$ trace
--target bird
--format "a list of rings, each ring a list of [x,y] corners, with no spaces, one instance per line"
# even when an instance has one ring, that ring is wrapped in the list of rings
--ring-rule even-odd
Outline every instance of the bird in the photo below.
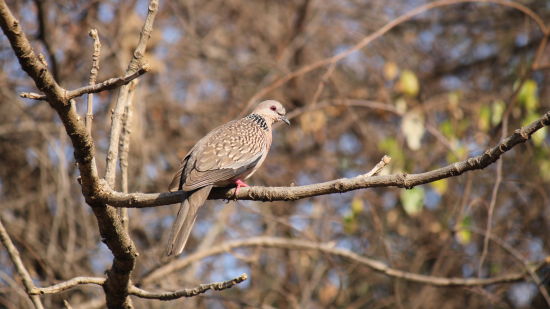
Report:
[[[256,108],[248,115],[243,118],[228,122],[214,129],[195,144],[182,160],[179,168],[168,187],[171,192],[182,190],[186,193],[185,198],[181,203],[170,233],[168,246],[166,252],[168,256],[181,254],[185,246],[197,216],[199,208],[203,205],[213,187],[226,187],[236,185],[235,197],[239,188],[248,186],[244,181],[255,173],[264,161],[270,148],[272,140],[272,124],[282,121],[290,126],[290,121],[285,117],[286,111],[282,104],[275,100],[267,100],[258,104]]]

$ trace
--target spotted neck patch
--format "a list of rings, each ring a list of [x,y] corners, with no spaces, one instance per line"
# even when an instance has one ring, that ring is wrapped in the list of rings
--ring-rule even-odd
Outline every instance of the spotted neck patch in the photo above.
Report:
[[[247,118],[251,120],[261,127],[263,129],[267,131],[269,130],[268,126],[265,119],[261,116],[257,114],[251,114],[246,117]]]

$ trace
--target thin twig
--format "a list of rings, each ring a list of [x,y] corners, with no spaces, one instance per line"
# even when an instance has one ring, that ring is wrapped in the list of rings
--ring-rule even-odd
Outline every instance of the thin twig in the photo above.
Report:
[[[108,150],[107,159],[105,178],[108,184],[113,186],[115,182],[116,169],[116,165],[118,158],[118,148],[120,136],[122,128],[122,117],[128,103],[128,97],[130,86],[126,84],[121,87],[119,92],[111,119],[111,130],[110,141]],[[138,44],[135,49],[131,60],[127,68],[126,73],[128,75],[135,74],[142,65],[143,59],[148,41],[151,35],[153,23],[158,10],[158,0],[151,0],[149,4],[147,17],[141,32]]]
[[[550,308],[550,296],[549,294],[539,277],[533,269],[533,267],[530,263],[519,251],[515,249],[500,238],[495,236],[494,234],[490,234],[489,238],[499,246],[506,251],[513,257],[515,258],[517,262],[523,266],[523,267],[529,274],[537,286],[541,294]],[[467,228],[475,233],[484,236],[488,235],[483,230],[472,227]]]
[[[231,280],[221,282],[217,282],[206,284],[202,284],[194,288],[190,289],[184,289],[172,292],[150,292],[137,287],[133,286],[129,288],[129,294],[142,298],[164,300],[162,301],[172,300],[184,297],[193,297],[204,293],[209,290],[214,290],[219,291],[223,290],[228,289],[248,279],[247,274],[243,274]]]
[[[143,64],[137,71],[128,74],[122,77],[112,78],[98,84],[90,85],[86,86],[73,90],[66,91],[65,98],[72,99],[88,93],[96,93],[108,90],[115,89],[121,86],[126,85],[135,79],[144,74],[149,70],[149,66],[147,64]],[[48,96],[41,94],[24,92],[20,94],[21,97],[30,99],[39,100],[46,100]]]
[[[496,174],[496,178],[495,183],[492,190],[491,198],[488,211],[487,219],[486,232],[484,238],[482,251],[479,262],[477,271],[478,277],[482,276],[483,265],[488,253],[489,249],[489,240],[491,236],[492,224],[494,211],[496,206],[496,202],[498,194],[502,180],[502,176],[503,160],[497,161]]]
[[[131,127],[132,123],[133,109],[133,99],[135,94],[135,90],[137,86],[138,80],[134,80],[128,85],[130,85],[128,97],[128,101],[125,112],[123,118],[123,125],[122,134],[119,147],[120,157],[119,163],[121,171],[121,184],[122,192],[128,192],[128,157],[130,145]],[[128,231],[129,220],[128,217],[128,209],[126,208],[119,209],[119,214],[121,218],[122,224],[126,231]]]
[[[61,282],[57,284],[51,286],[39,288],[35,286],[29,293],[33,295],[54,294],[62,292],[73,288],[80,285],[88,284],[92,284],[102,286],[106,279],[99,277],[84,277],[76,277],[66,281]]]
[[[67,300],[63,300],[65,308],[66,309],[72,309],[72,307],[68,301]]]
[[[364,177],[371,177],[379,173],[386,165],[390,163],[391,159],[391,157],[387,155],[384,155],[380,162],[376,164],[374,168],[370,171],[362,175]]]
[[[40,309],[44,308],[39,297],[30,293],[35,287],[31,277],[28,271],[24,265],[20,257],[19,253],[17,249],[13,243],[3,224],[3,219],[0,214],[0,240],[6,249],[11,260],[14,264],[16,272],[21,278],[26,291],[33,304],[35,308]]]
[[[247,274],[242,274],[242,275],[227,281],[202,284],[194,288],[183,289],[173,292],[151,292],[137,287],[133,285],[129,288],[128,293],[135,296],[148,299],[171,300],[183,297],[193,297],[204,293],[209,290],[214,290],[218,291],[230,288],[248,279]],[[84,284],[90,284],[102,286],[106,280],[105,278],[95,277],[76,277],[69,280],[47,287],[39,288],[35,287],[28,293],[31,295],[57,294]]]
[[[329,79],[333,73],[336,66],[336,62],[330,64],[326,71],[323,75],[313,96],[309,105],[311,106],[315,106],[323,90]]]
[[[92,29],[88,32],[91,38],[92,36],[93,42],[92,65],[90,73],[89,82],[89,86],[95,85],[97,76],[99,71],[100,56],[101,48],[101,44],[99,38],[97,29]],[[87,98],[87,109],[85,125],[88,132],[91,136],[92,129],[93,113],[93,93],[88,93]]]

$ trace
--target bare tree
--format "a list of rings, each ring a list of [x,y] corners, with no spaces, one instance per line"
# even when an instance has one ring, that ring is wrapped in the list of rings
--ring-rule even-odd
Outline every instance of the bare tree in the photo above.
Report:
[[[188,307],[290,307],[403,308],[510,307],[550,307],[548,287],[550,200],[550,140],[545,127],[550,125],[549,56],[548,49],[550,9],[544,0],[517,2],[498,0],[440,0],[420,4],[380,1],[192,1],[42,1],[0,1],[0,66],[0,202],[0,239],[6,250],[0,257],[1,307],[159,308],[167,305],[157,301],[184,298]],[[164,192],[182,156],[201,137],[217,125],[246,114],[262,98],[274,98],[284,103],[294,124],[290,130],[276,132],[270,157],[253,179],[256,187],[215,189],[208,198],[216,201],[205,208],[182,256],[172,259],[162,255],[175,209],[161,206],[181,202],[183,192]]]

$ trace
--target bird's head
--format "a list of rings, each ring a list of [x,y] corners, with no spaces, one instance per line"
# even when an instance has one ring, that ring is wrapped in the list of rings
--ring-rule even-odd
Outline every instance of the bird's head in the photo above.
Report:
[[[283,107],[281,103],[275,100],[267,100],[262,102],[254,109],[252,113],[260,115],[273,123],[280,121],[282,121],[288,125],[290,125],[290,121],[285,117],[286,111],[284,107]]]

